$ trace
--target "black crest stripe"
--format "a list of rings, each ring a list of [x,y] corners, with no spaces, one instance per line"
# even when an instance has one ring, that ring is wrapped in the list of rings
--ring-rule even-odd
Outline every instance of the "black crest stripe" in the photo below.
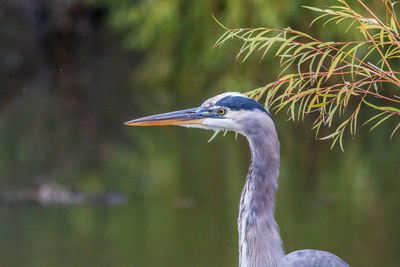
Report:
[[[250,98],[238,96],[228,96],[221,99],[217,102],[216,101],[216,105],[229,108],[232,110],[252,110],[257,109],[266,113],[270,116],[269,112],[261,105],[257,102],[254,100]]]

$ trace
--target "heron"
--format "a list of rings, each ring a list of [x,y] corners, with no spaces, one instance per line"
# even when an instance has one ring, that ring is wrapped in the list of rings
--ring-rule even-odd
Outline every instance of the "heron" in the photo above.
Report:
[[[280,144],[277,134],[276,128],[270,113],[260,104],[251,98],[237,92],[227,92],[208,99],[199,107],[144,117],[132,120],[124,124],[131,126],[144,126],[173,125],[214,130],[233,131],[246,137],[249,144],[251,155],[250,165],[240,199],[238,220],[239,244],[239,267],[304,267],[308,266],[329,267],[344,267],[349,265],[339,257],[327,251],[308,249],[300,250],[285,254],[279,228],[274,215],[276,191],[278,187],[278,180],[280,164]]]

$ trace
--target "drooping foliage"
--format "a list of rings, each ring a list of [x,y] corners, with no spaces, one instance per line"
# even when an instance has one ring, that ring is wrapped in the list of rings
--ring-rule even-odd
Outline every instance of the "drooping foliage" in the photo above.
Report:
[[[232,39],[238,39],[243,43],[236,56],[238,60],[245,61],[251,56],[258,53],[261,61],[271,50],[275,56],[280,58],[282,69],[278,79],[259,88],[247,92],[247,94],[258,101],[265,97],[265,106],[277,112],[286,108],[291,120],[303,120],[305,116],[313,116],[314,120],[313,125],[317,137],[321,126],[334,128],[333,132],[319,139],[333,139],[332,146],[339,143],[343,151],[343,136],[347,129],[352,136],[356,134],[360,112],[366,108],[376,109],[376,114],[369,117],[363,123],[369,123],[372,130],[388,119],[392,119],[394,125],[391,136],[400,128],[400,97],[395,94],[400,92],[400,72],[398,72],[400,52],[400,27],[396,11],[398,7],[397,2],[389,0],[382,0],[381,4],[384,14],[378,15],[380,10],[372,10],[361,0],[357,0],[357,6],[352,7],[347,0],[337,0],[338,4],[324,9],[308,6],[304,7],[320,14],[311,23],[321,22],[323,27],[329,23],[340,25],[346,23],[344,33],[355,30],[359,32],[360,39],[347,41],[324,41],[303,32],[288,28],[281,29],[273,28],[242,28],[230,29],[221,24],[225,31],[217,41],[215,46],[221,46]]]

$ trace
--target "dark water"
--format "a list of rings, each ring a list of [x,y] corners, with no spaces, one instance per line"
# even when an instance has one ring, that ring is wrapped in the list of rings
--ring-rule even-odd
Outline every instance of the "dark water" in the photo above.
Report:
[[[174,172],[158,170],[163,164],[162,160],[150,169],[146,178],[156,192],[163,192],[149,196],[131,196],[129,203],[119,206],[92,205],[72,206],[0,205],[0,266],[237,266],[237,235],[236,228],[237,204],[247,167],[248,153],[244,137],[235,141],[233,136],[219,138],[206,146],[205,141],[210,134],[194,130],[194,135],[190,135],[188,129],[152,128],[159,153],[169,162],[167,156],[174,151],[161,150],[169,146],[159,134],[189,135],[190,149],[180,148],[189,157],[176,165],[183,168],[184,177],[174,177]],[[346,153],[330,151],[327,145],[303,138],[300,143],[292,136],[291,142],[297,143],[297,147],[292,147],[285,133],[282,142],[282,163],[276,213],[286,251],[308,248],[316,248],[333,252],[345,259],[353,266],[400,266],[399,240],[400,234],[399,193],[399,169],[389,169],[385,166],[396,166],[393,160],[381,158],[378,153],[379,149],[385,149],[387,153],[395,153],[395,143],[383,142],[381,148],[372,146],[369,151],[361,152],[357,144],[348,144]],[[167,186],[175,180],[181,181],[182,185],[174,192]],[[206,167],[196,164],[196,159],[205,158]],[[151,155],[143,158],[153,164]],[[287,127],[294,127],[286,122],[280,122]],[[306,153],[303,146],[310,146],[310,150]]]

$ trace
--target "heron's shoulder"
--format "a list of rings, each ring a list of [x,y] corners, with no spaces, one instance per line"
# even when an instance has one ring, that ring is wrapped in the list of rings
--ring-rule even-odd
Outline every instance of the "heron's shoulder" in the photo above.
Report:
[[[301,250],[295,251],[289,254],[284,257],[285,265],[283,266],[290,266],[303,267],[307,266],[326,267],[349,267],[351,266],[337,256],[329,252],[325,251],[309,249],[304,249],[306,250]]]

